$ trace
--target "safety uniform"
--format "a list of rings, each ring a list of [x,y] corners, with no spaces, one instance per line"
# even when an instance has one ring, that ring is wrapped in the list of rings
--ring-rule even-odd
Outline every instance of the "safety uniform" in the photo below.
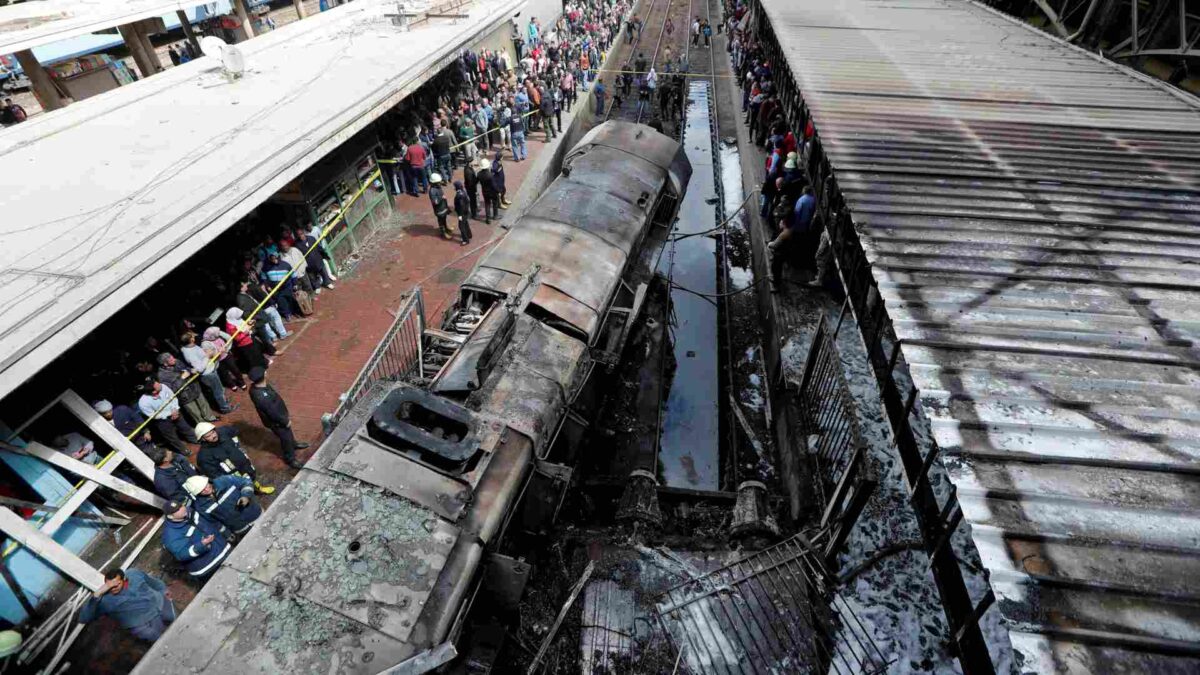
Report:
[[[222,524],[189,507],[187,518],[181,521],[166,520],[162,537],[163,547],[184,566],[192,578],[207,578],[215,571],[232,550],[232,546],[227,539],[228,531]],[[214,535],[213,540],[205,545],[202,540],[209,535]]]
[[[212,478],[213,495],[197,495],[193,500],[193,508],[205,516],[221,523],[236,535],[240,535],[250,529],[254,522],[262,513],[261,507],[253,500],[254,488],[251,479],[235,475],[223,475]],[[245,507],[240,507],[236,504],[241,497],[248,497],[252,499]]]
[[[218,440],[214,442],[201,441],[201,446],[197,454],[197,467],[200,472],[212,479],[229,474],[242,474],[252,480],[256,479],[256,470],[240,445],[236,428],[226,426],[217,428]]]

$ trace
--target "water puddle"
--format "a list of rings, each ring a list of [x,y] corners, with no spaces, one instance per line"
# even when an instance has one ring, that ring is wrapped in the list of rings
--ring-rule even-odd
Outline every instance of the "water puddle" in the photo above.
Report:
[[[718,307],[714,300],[682,290],[678,286],[703,294],[717,294],[716,242],[709,236],[695,236],[669,243],[657,271],[671,279],[673,373],[669,363],[666,378],[671,384],[663,412],[659,459],[663,482],[669,486],[711,490],[720,489],[720,400],[721,392],[718,353]],[[711,230],[718,224],[717,210],[711,201],[716,194],[710,104],[709,82],[697,81],[690,84],[683,142],[694,172],[681,206],[674,236]]]

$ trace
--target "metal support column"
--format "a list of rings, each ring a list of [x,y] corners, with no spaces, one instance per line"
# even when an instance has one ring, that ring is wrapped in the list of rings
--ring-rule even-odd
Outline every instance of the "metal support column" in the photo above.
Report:
[[[1140,51],[1138,35],[1139,26],[1138,25],[1138,8],[1139,0],[1131,0],[1131,20],[1132,28],[1131,32],[1132,46],[1132,53],[1135,54]]]

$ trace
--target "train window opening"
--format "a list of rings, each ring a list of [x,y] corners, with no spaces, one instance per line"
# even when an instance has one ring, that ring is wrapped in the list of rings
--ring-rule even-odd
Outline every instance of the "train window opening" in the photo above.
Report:
[[[589,343],[589,337],[587,333],[541,306],[531,303],[526,306],[525,312],[539,322],[562,333],[585,343]]]

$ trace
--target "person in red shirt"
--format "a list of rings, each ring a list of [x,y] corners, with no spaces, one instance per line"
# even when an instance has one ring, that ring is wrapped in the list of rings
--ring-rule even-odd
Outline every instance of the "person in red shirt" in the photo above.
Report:
[[[405,157],[409,165],[408,169],[410,179],[408,184],[411,196],[418,196],[417,188],[421,187],[421,193],[426,193],[428,190],[428,185],[425,180],[424,165],[425,167],[426,153],[419,141],[408,145],[407,151]]]

